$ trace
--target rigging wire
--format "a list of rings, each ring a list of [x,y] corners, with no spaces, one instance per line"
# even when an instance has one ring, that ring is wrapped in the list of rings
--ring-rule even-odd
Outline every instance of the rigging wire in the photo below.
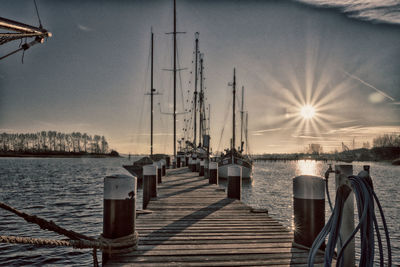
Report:
[[[34,1],[35,8],[39,23],[39,28],[42,29],[43,29],[42,24],[39,13],[37,5],[36,0],[32,0]]]
[[[138,117],[139,121],[137,125],[134,125],[134,129],[135,133],[134,135],[131,135],[130,142],[134,141],[134,145],[137,146],[142,143],[140,139],[144,137],[142,130],[144,129],[143,124],[143,113],[145,109],[146,108],[145,103],[147,103],[146,99],[146,95],[145,95],[147,87],[148,82],[147,84],[148,75],[150,67],[151,55],[151,46],[149,46],[149,48],[146,66],[144,76],[140,93],[141,97],[141,101],[139,101],[140,105],[140,113]],[[136,149],[140,149],[140,147],[136,147]],[[135,152],[138,153],[138,151]],[[146,153],[147,155],[147,150]]]
[[[184,96],[183,91],[182,78],[181,71],[178,71],[179,86],[180,88],[182,109],[184,110]],[[177,65],[178,69],[181,69],[180,66],[179,56],[178,41],[177,44]]]
[[[223,137],[224,131],[225,128],[227,124],[227,120],[229,115],[229,113],[231,109],[232,100],[231,98],[227,98],[229,99],[229,103],[225,112],[224,121],[224,122],[221,132],[220,138],[218,143],[217,150],[215,151],[220,151],[221,142]]]

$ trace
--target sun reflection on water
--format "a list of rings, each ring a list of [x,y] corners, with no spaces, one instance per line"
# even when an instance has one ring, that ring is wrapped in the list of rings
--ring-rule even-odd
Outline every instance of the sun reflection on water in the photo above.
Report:
[[[296,175],[318,175],[318,171],[317,164],[315,160],[299,160],[298,162],[297,160],[296,171]]]

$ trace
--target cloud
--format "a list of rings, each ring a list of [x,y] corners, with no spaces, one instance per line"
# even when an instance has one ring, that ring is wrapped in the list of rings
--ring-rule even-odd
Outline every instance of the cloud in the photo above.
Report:
[[[253,131],[253,135],[261,135],[261,133],[269,132],[278,131],[284,128],[274,128],[272,129],[268,129]]]
[[[347,72],[348,71],[343,70],[344,73],[351,78],[356,80],[369,87],[375,90],[378,94],[391,100],[391,101],[395,101],[395,99],[387,94],[381,90],[368,83],[364,81],[358,77]],[[374,100],[376,100],[375,98]]]
[[[303,135],[292,135],[293,138],[297,138],[310,139],[321,139],[324,137],[319,136]]]
[[[79,24],[77,25],[78,29],[80,29],[82,31],[89,32],[94,30],[86,26]]]

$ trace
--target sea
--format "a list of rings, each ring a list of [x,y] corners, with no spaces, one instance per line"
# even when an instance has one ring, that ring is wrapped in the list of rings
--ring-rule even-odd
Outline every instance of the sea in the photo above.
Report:
[[[128,174],[121,166],[133,162],[125,158],[0,158],[0,201],[24,212],[42,217],[68,229],[76,231],[89,236],[96,237],[102,233],[103,209],[103,180],[107,175],[118,174]],[[304,174],[315,175],[323,175],[328,167],[327,162],[307,160],[303,161],[272,162],[268,161],[255,162],[253,180],[243,185],[243,201],[250,206],[258,208],[267,208],[271,216],[276,219],[289,229],[293,230],[293,210],[292,179],[296,176]],[[399,186],[400,167],[378,162],[354,162],[354,175],[361,171],[364,165],[370,165],[375,190],[382,204],[388,224],[391,240],[393,253],[393,264],[400,265],[400,231],[399,227],[400,215]],[[0,244],[0,266],[91,266],[93,262],[90,250],[77,250],[65,247],[41,248],[31,245],[7,244]],[[56,239],[64,238],[50,232],[42,230],[37,226],[29,223],[9,212],[0,209],[0,235],[20,236]],[[141,210],[142,190],[138,189],[136,207]],[[334,199],[334,174],[331,178],[330,194]],[[326,204],[326,221],[331,214]],[[101,256],[99,252],[98,257],[101,262]],[[340,163],[332,162],[334,166]],[[355,255],[360,255],[358,249]],[[379,258],[377,253],[374,258]]]

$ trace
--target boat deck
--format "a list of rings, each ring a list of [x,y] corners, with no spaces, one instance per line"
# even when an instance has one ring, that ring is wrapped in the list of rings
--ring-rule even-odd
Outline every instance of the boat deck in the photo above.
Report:
[[[136,222],[136,227],[140,237],[139,245],[137,250],[128,254],[114,256],[104,266],[232,266],[270,266],[275,265],[298,266],[307,264],[308,251],[297,247],[293,243],[293,233],[265,213],[257,213],[240,201],[227,198],[223,189],[216,185],[210,185],[206,179],[194,172],[190,172],[186,167],[175,170],[169,171],[158,188],[158,199],[152,199],[147,207],[153,213],[139,215]],[[319,254],[316,263],[323,263],[323,257]]]

